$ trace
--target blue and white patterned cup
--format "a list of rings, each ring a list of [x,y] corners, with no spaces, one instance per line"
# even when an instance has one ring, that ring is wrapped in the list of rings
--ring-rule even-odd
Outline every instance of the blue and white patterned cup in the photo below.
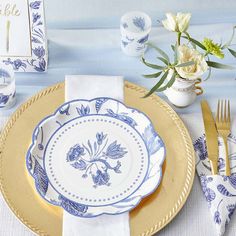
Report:
[[[121,48],[124,53],[130,56],[141,56],[145,51],[147,47],[147,43],[149,38],[149,34],[151,30],[151,26],[152,24],[151,19],[146,13],[137,11],[131,11],[133,12],[129,12],[122,16],[120,24],[121,36]]]
[[[14,73],[13,69],[2,64],[0,64],[0,110],[11,108],[15,103],[16,101],[15,97],[16,93],[15,82]]]

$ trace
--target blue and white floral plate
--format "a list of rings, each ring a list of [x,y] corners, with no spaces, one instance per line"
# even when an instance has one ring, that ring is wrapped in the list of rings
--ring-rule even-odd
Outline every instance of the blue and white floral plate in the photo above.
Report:
[[[116,100],[108,98],[96,98],[92,100],[75,100],[64,104],[52,115],[47,117],[39,123],[33,134],[32,143],[27,154],[27,168],[35,180],[35,184],[36,188],[42,197],[52,204],[60,206],[73,215],[83,217],[92,217],[104,214],[119,214],[133,209],[140,201],[144,197],[152,193],[158,186],[162,177],[162,165],[165,158],[165,148],[161,139],[155,131],[148,117],[139,111],[125,106],[124,104]]]

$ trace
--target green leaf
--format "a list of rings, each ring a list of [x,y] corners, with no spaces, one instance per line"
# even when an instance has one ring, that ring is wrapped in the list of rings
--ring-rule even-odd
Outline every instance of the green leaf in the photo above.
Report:
[[[174,84],[176,76],[176,73],[174,72],[170,80],[167,85],[169,89],[173,84]]]
[[[170,71],[166,71],[164,74],[155,86],[142,98],[147,98],[148,97],[156,91],[163,83],[167,77],[169,72]]]
[[[232,50],[233,49],[228,48],[229,52],[235,57],[236,57],[236,51]]]
[[[206,51],[206,49],[204,45],[198,41],[190,37],[183,36],[183,38],[188,39],[188,40],[196,45]]]
[[[163,50],[156,46],[150,43],[146,44],[153,48],[157,51],[158,51],[160,55],[162,55],[167,61],[171,61],[170,60],[168,56]]]
[[[164,64],[168,65],[169,63],[166,59],[161,57],[157,57],[157,59],[161,60]]]
[[[178,61],[178,48],[176,43],[174,53],[174,63],[176,64]]]
[[[176,67],[185,67],[190,66],[195,64],[195,62],[194,61],[190,61],[188,62],[182,63],[175,66]]]
[[[233,30],[230,40],[221,48],[224,49],[231,45],[232,41],[234,37],[236,26],[235,27],[234,25]]]
[[[193,48],[196,50],[196,44],[195,44],[192,42],[190,42]]]
[[[209,71],[207,76],[205,80],[204,78],[205,81],[209,79],[211,75],[212,70],[210,66],[209,68]]]
[[[152,74],[144,75],[143,76],[143,77],[148,78],[155,78],[159,77],[162,73],[162,71],[160,72]]]
[[[211,67],[221,69],[235,69],[235,67],[223,64],[216,62],[210,61],[206,61],[209,67]]]
[[[175,46],[173,45],[171,45],[172,50],[175,52]]]
[[[194,49],[196,49],[196,44],[195,44],[190,40],[191,38],[189,34],[190,33],[185,32],[185,36],[186,35],[188,40],[191,44]]]
[[[189,34],[190,33],[185,32],[185,36],[186,35],[188,40],[190,41],[190,37],[191,38]]]
[[[159,88],[155,91],[160,92],[161,92],[167,89],[168,88],[169,88],[173,85],[175,81],[176,75],[174,72],[171,78],[166,85],[160,88]]]
[[[165,69],[165,67],[153,64],[146,62],[146,61],[142,56],[142,62],[147,66],[154,69],[161,70]]]

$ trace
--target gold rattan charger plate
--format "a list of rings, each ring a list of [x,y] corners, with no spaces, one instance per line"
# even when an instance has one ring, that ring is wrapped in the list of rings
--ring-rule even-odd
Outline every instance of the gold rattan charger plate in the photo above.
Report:
[[[12,116],[6,125],[1,135],[0,150],[0,185],[1,191],[7,203],[19,220],[36,233],[40,235],[45,235],[58,236],[62,234],[62,209],[51,205],[42,199],[34,190],[34,184],[32,179],[27,172],[25,161],[26,152],[31,142],[32,133],[34,128],[41,119],[54,112],[57,107],[63,103],[64,99],[64,82],[45,89],[24,103]],[[190,192],[193,182],[195,170],[195,157],[191,139],[183,123],[171,107],[157,96],[153,95],[146,99],[140,98],[146,93],[145,89],[134,84],[127,82],[125,84],[125,103],[146,113],[152,121],[157,131],[162,138],[166,146],[167,151],[166,160],[163,167],[163,179],[157,191],[150,196],[144,199],[130,214],[131,235],[151,235],[160,230],[172,220],[180,210],[184,204]]]

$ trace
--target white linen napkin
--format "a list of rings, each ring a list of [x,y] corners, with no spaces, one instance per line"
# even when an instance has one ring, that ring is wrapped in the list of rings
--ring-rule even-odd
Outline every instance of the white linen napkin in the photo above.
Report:
[[[224,234],[226,226],[229,224],[231,218],[236,207],[236,137],[231,134],[228,139],[229,152],[231,171],[231,176],[229,177],[224,176],[225,164],[225,151],[223,143],[223,139],[219,138],[219,159],[218,163],[219,175],[212,175],[211,172],[209,161],[207,157],[207,152],[202,115],[198,114],[199,115],[193,114],[195,115],[186,115],[182,116],[189,130],[193,140],[194,147],[196,154],[196,168],[200,181],[202,189],[212,216],[213,221],[212,221],[216,228],[216,233],[220,236]],[[236,121],[234,118],[232,125],[232,131],[235,132],[234,128],[236,123]]]
[[[93,235],[100,236],[126,236],[130,235],[129,220],[129,213],[125,213],[118,215],[102,215],[97,217],[91,218],[80,218],[69,214],[68,212],[64,211],[63,216],[63,236],[89,236]],[[68,75],[65,79],[65,101],[68,101],[78,99],[92,99],[96,97],[110,97],[118,100],[123,101],[124,95],[124,82],[122,77],[108,76],[100,76],[72,75]]]

